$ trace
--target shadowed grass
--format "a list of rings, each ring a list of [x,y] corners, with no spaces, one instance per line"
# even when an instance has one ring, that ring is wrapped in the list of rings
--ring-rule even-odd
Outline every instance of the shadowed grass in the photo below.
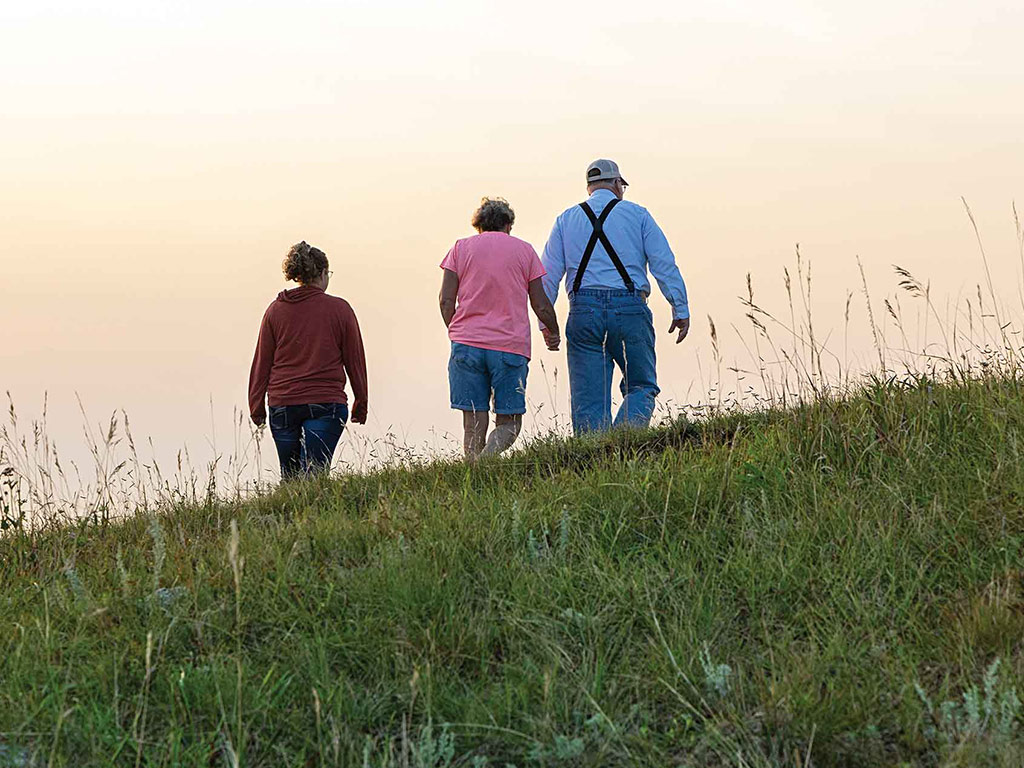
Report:
[[[747,765],[751,766],[1020,765],[1024,757],[1015,710],[1002,728],[998,708],[1010,710],[1024,669],[1024,507],[1024,402],[1016,377],[940,382],[919,378],[878,382],[850,398],[709,419],[584,441],[542,440],[507,458],[471,465],[440,463],[292,484],[249,502],[190,504],[108,525],[13,533],[0,542],[0,765],[216,765],[279,766],[336,765]],[[959,703],[998,657],[989,717],[981,700],[976,728]],[[232,520],[241,531],[232,559]]]

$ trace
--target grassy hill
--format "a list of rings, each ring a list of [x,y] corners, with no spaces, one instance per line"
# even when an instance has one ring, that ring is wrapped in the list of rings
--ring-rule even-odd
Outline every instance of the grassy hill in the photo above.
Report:
[[[12,529],[0,542],[0,766],[726,766],[1024,765],[1020,702],[1024,672],[1024,397],[1016,379],[937,383],[921,380],[876,384],[854,397],[791,409],[727,415],[594,441],[541,441],[506,459],[471,465],[440,463],[289,485],[256,500],[145,512],[126,522],[33,533]]]

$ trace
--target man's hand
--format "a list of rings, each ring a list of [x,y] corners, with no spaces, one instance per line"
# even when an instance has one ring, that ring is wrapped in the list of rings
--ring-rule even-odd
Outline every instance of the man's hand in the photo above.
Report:
[[[548,351],[558,351],[559,349],[561,339],[559,334],[543,327],[542,332]]]
[[[668,331],[670,333],[678,329],[678,335],[676,341],[677,344],[682,342],[686,337],[688,333],[690,325],[690,321],[688,317],[683,319],[674,319]]]
[[[357,402],[353,405],[350,422],[357,424],[365,424],[366,422],[368,408],[366,403],[362,402]]]

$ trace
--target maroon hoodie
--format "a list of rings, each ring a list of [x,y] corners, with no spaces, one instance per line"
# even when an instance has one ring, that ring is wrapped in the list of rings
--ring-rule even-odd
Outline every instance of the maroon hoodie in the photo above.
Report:
[[[264,398],[268,394],[269,406],[323,403],[347,403],[345,385],[347,372],[355,399],[351,411],[354,422],[364,419],[367,411],[367,382],[365,356],[357,319],[350,305],[344,299],[328,295],[318,287],[302,286],[281,292],[268,308],[263,318],[249,379],[249,404],[252,420],[259,425],[267,419]]]

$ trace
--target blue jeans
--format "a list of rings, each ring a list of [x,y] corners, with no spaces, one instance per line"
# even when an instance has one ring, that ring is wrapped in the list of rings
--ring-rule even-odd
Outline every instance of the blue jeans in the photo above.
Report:
[[[659,390],[656,378],[655,338],[651,312],[642,295],[623,289],[583,289],[570,297],[570,310],[566,324],[566,331],[573,429],[576,434],[622,426],[648,426]],[[617,366],[622,374],[621,390],[623,401],[613,422],[611,412],[611,389],[613,370]]]
[[[280,462],[282,479],[290,479],[307,473],[327,471],[348,417],[348,405],[341,403],[328,403],[280,406],[271,406],[269,410],[269,424]]]
[[[485,349],[452,341],[449,365],[450,399],[452,408],[465,411],[489,411],[493,392],[493,410],[495,414],[513,415],[526,413],[525,389],[528,372],[528,358],[514,353]]]

